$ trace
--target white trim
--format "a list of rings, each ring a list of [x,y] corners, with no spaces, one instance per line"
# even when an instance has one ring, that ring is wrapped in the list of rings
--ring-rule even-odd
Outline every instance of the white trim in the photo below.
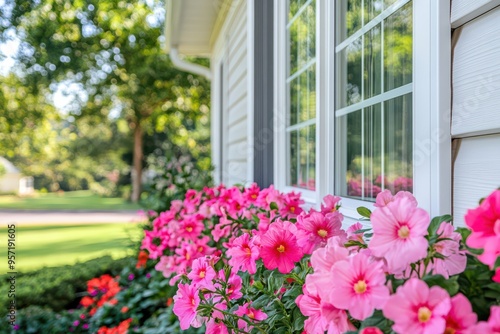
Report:
[[[373,97],[354,104],[348,106],[338,110],[335,112],[337,117],[343,116],[355,111],[389,100],[395,98],[399,97],[412,92],[413,90],[413,83],[410,83],[380,94]]]
[[[177,47],[171,45],[170,52],[170,59],[175,67],[181,70],[203,76],[209,80],[212,80],[212,73],[210,68],[197,64],[189,62],[181,58],[179,55]]]
[[[413,144],[414,194],[422,208],[428,210],[431,216],[451,213],[451,136],[450,132],[451,94],[450,82],[451,50],[450,1],[423,0],[414,0],[413,7],[414,25],[413,53],[413,80],[414,84],[413,101]]]
[[[274,27],[273,32],[275,37],[274,50],[274,90],[275,94],[274,103],[274,115],[273,119],[274,133],[274,181],[277,189],[282,190],[286,187],[286,165],[287,161],[286,142],[286,127],[287,123],[286,118],[286,65],[284,59],[286,59],[286,1],[274,1]]]
[[[286,127],[286,132],[290,132],[295,130],[299,130],[308,126],[316,124],[316,118],[315,118],[302,122]]]
[[[254,45],[255,35],[254,37],[255,28],[254,30],[255,20],[255,4],[254,0],[247,0],[246,4],[247,26],[247,37],[246,35],[247,43],[247,117],[247,185],[250,185],[254,180],[254,147],[255,143],[254,128],[254,84],[255,80],[254,65]]]
[[[289,83],[295,79],[310,68],[316,61],[316,57],[314,57],[311,59],[305,64],[301,68],[286,79],[286,83]]]

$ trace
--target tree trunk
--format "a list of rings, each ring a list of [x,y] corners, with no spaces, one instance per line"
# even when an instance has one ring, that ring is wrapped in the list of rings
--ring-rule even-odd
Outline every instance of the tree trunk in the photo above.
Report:
[[[142,176],[142,170],[143,148],[143,134],[141,126],[138,121],[134,130],[134,143],[133,160],[134,176],[132,179],[132,189],[131,202],[137,203],[140,197],[141,192]]]

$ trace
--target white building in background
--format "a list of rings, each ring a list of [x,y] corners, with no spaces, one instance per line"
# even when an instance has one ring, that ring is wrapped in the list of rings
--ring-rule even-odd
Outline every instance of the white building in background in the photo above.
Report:
[[[11,162],[4,158],[0,156],[0,165],[2,165],[5,170],[5,174],[0,176],[0,193],[12,193],[22,195],[28,195],[34,192],[34,188],[33,181],[33,177],[23,177],[21,173]]]
[[[341,195],[344,216],[357,219],[356,206],[372,206],[376,194],[383,189],[412,191],[422,207],[434,215],[453,213],[456,224],[462,225],[465,211],[500,185],[500,0],[167,0],[166,41],[173,63],[179,68],[207,76],[212,80],[212,156],[217,180],[226,184],[256,182],[263,187],[272,184],[282,191],[300,191],[309,203],[317,206],[325,194]],[[210,69],[200,68],[184,61],[179,55],[210,57]]]

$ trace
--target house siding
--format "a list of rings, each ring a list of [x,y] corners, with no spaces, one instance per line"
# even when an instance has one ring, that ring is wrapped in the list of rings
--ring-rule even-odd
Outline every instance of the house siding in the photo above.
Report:
[[[455,26],[463,21],[467,23],[458,26],[454,32],[456,41],[453,53],[452,84],[453,90],[451,132],[454,139],[456,148],[453,172],[453,213],[456,225],[464,226],[464,216],[467,210],[476,206],[479,199],[486,196],[500,185],[500,116],[499,112],[500,98],[500,27],[497,23],[500,19],[500,7],[491,8],[499,1],[473,1],[453,0],[452,5],[451,21]]]
[[[219,99],[213,102],[213,110],[218,110],[220,115],[213,115],[213,120],[218,117],[218,123],[221,128],[212,133],[222,150],[220,158],[212,160],[219,162],[215,169],[219,171],[218,181],[228,185],[237,184],[243,184],[248,182],[248,152],[249,148],[248,121],[248,93],[249,89],[248,80],[248,33],[247,8],[246,1],[234,1],[220,33],[217,38],[212,59],[212,64],[220,64],[224,69],[223,74],[218,76],[212,83],[212,90]]]

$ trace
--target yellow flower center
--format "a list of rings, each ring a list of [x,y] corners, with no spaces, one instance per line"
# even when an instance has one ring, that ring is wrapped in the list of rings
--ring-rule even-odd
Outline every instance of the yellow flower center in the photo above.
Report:
[[[409,238],[410,232],[409,228],[405,225],[401,227],[400,227],[398,231],[398,236],[403,239]]]
[[[365,281],[363,280],[359,280],[358,282],[354,284],[354,290],[357,294],[361,294],[365,292],[367,290],[367,286]]]
[[[449,327],[447,327],[444,332],[443,334],[455,334],[456,332],[457,331],[453,328]]]
[[[250,319],[254,319],[255,318],[255,314],[253,313],[254,312],[249,310],[249,313],[247,315]]]
[[[318,235],[323,238],[327,236],[328,234],[328,232],[327,231],[323,229],[319,229],[317,232]]]
[[[296,208],[293,206],[290,207],[290,212],[293,213],[295,212]]]
[[[204,278],[206,276],[206,272],[207,271],[204,270],[200,271],[199,276],[200,278]]]
[[[191,232],[192,232],[193,228],[191,227],[186,227],[186,231]]]
[[[256,199],[257,197],[257,195],[256,194],[252,194],[251,197],[252,199]]]
[[[278,252],[282,253],[286,250],[285,249],[284,245],[280,245],[276,248]]]
[[[430,309],[424,306],[418,309],[418,320],[423,323],[428,322],[431,317],[432,313]]]
[[[251,255],[251,249],[249,247],[245,247],[244,249],[245,253],[249,256]]]
[[[195,299],[194,298],[190,299],[192,300],[192,305],[195,305],[196,303]]]
[[[190,258],[190,254],[188,253],[187,252],[185,256],[186,260],[189,260]]]

